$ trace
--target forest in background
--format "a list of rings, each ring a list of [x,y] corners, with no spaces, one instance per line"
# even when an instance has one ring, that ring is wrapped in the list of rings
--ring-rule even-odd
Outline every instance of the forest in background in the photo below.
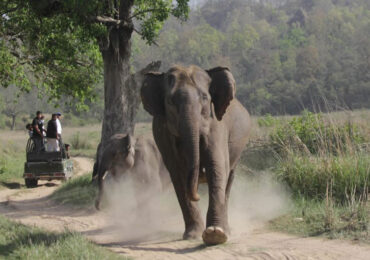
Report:
[[[162,60],[162,71],[167,70],[172,64],[197,65],[205,69],[217,66],[226,66],[230,68],[237,82],[237,97],[253,115],[299,114],[304,109],[315,111],[370,108],[370,32],[370,2],[366,0],[273,0],[266,1],[240,0],[208,0],[195,2],[188,21],[181,24],[174,19],[168,19],[155,45],[149,46],[136,34],[133,39],[132,70],[137,71],[146,66],[152,60]],[[12,115],[33,114],[35,110],[54,111],[54,106],[59,105],[58,109],[80,117],[101,120],[103,112],[103,82],[97,82],[95,92],[97,96],[96,101],[85,103],[89,111],[77,111],[73,104],[64,104],[65,98],[58,103],[47,104],[47,98],[38,101],[38,90],[34,89],[30,94],[18,93],[15,88],[0,89],[0,110],[2,114],[0,121],[0,128],[11,125]],[[138,121],[147,118],[142,110],[138,117]]]
[[[223,0],[208,0],[200,7],[192,12],[187,23],[180,24],[172,18],[167,22],[157,41],[158,46],[147,46],[136,37],[133,58],[135,68],[143,67],[149,60],[162,60],[162,71],[174,63],[189,65],[194,64],[206,69],[216,66],[226,66],[230,68],[237,82],[237,96],[252,114],[296,114],[305,109],[316,111],[347,109],[370,108],[370,0],[277,0],[273,1]]]

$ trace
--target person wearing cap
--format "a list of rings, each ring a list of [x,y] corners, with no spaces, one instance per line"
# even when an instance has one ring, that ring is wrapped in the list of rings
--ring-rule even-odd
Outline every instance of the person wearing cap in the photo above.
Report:
[[[60,112],[56,112],[58,113],[55,113],[57,117],[56,121],[57,127],[57,131],[59,139],[60,140],[61,140],[62,130],[61,122],[60,121],[62,114]]]
[[[37,111],[36,113],[36,117],[33,119],[32,124],[33,131],[32,138],[35,145],[35,151],[38,152],[42,151],[44,148],[44,135],[43,137],[44,126],[41,118],[43,116],[41,111]]]
[[[52,116],[51,120],[48,121],[46,137],[47,137],[46,151],[49,152],[61,151],[60,150],[59,143],[58,139],[59,139],[57,131],[57,124],[56,119],[57,121],[57,116],[56,114],[52,114]]]

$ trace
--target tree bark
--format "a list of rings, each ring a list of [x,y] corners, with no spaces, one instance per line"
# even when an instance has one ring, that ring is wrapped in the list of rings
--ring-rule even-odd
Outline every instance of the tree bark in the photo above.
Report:
[[[135,90],[131,88],[128,81],[130,77],[130,66],[129,62],[131,50],[131,40],[130,40],[132,32],[129,28],[112,28],[110,31],[108,41],[108,45],[106,49],[102,50],[102,54],[104,65],[104,116],[103,120],[101,141],[103,148],[107,140],[113,135],[117,133],[133,133],[134,129],[134,119],[136,112],[133,105],[136,101]]]

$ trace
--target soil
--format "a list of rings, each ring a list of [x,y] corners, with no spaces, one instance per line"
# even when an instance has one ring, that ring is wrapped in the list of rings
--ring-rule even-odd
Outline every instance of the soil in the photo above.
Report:
[[[0,191],[0,214],[25,224],[39,226],[53,231],[74,230],[83,234],[93,241],[113,251],[126,256],[131,256],[137,259],[347,259],[370,259],[370,246],[362,245],[353,242],[337,240],[329,240],[321,238],[303,238],[269,231],[261,225],[257,225],[245,232],[232,236],[226,244],[212,247],[205,247],[201,240],[187,241],[181,240],[181,230],[164,232],[133,239],[123,239],[120,235],[124,230],[116,228],[113,224],[107,211],[99,212],[92,208],[80,209],[57,204],[48,196],[60,185],[60,181],[40,181],[38,188],[28,189],[21,188],[5,189]],[[92,171],[93,161],[87,158],[77,157],[75,159],[77,175],[85,174]]]

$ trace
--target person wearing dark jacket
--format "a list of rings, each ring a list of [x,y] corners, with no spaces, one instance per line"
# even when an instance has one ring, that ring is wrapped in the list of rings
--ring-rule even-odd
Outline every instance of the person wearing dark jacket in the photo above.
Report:
[[[60,151],[59,142],[59,138],[57,130],[57,116],[56,114],[52,114],[52,116],[51,120],[48,121],[47,130],[47,135],[46,133],[47,141],[46,150],[47,152],[51,152]]]
[[[44,131],[43,127],[42,116],[43,116],[41,111],[37,111],[36,116],[33,120],[32,123],[33,133],[32,138],[35,145],[35,151],[38,152],[44,150],[44,140],[43,131]]]

